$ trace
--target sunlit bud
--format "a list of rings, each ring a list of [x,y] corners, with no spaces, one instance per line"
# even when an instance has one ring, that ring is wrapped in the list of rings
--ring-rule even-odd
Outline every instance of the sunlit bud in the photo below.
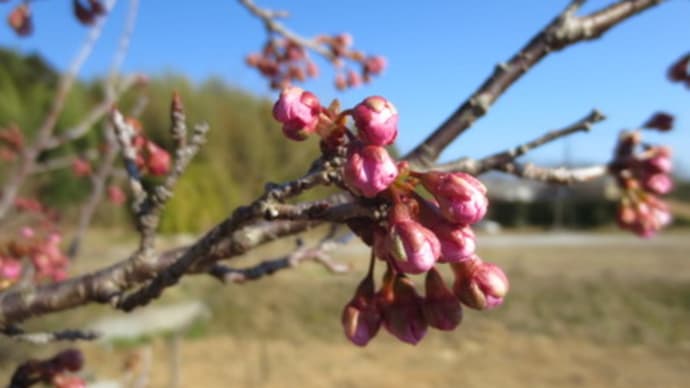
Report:
[[[6,258],[4,259],[0,259],[0,278],[13,281],[17,280],[20,276],[22,271],[22,266],[20,261]]]
[[[375,296],[373,279],[370,273],[363,280],[358,287],[353,299],[346,305],[342,313],[341,319],[346,337],[352,342],[359,346],[365,346],[377,334],[380,327],[382,319]]]
[[[428,271],[436,262],[440,254],[440,244],[438,239],[433,232],[409,217],[399,216],[398,208],[403,205],[396,205],[392,210],[389,219],[389,228],[387,247],[389,256],[392,258],[392,264],[400,271],[405,273],[416,274],[422,273]]]
[[[505,274],[502,269],[494,264],[484,262],[476,255],[474,259],[451,264],[455,274],[455,281],[453,286],[453,290],[455,294],[461,302],[469,307],[482,310],[496,307],[502,304],[503,300],[509,289],[509,283]]]
[[[379,301],[383,318],[384,327],[393,335],[400,340],[407,343],[415,345],[425,336],[428,326],[422,309],[423,303],[423,299],[417,293],[413,283],[410,279],[399,275],[393,277],[393,283],[390,288],[384,287],[381,291]]]
[[[364,63],[364,72],[367,74],[379,75],[385,68],[387,64],[385,58],[381,56],[371,56],[367,57]]]
[[[392,144],[396,139],[398,132],[398,114],[394,105],[384,98],[379,96],[373,96],[367,98],[361,102],[353,109],[352,116],[358,129],[358,135],[365,143],[382,146]]]
[[[457,298],[446,285],[440,273],[434,267],[427,272],[425,283],[425,296],[423,310],[426,320],[431,327],[441,330],[448,331],[454,330],[460,323],[462,319],[462,308],[460,303]]]
[[[300,141],[306,139],[310,133],[315,132],[319,119],[319,114],[321,110],[321,106],[316,96],[313,94],[296,87],[288,87],[282,91],[278,100],[273,107],[273,115],[275,119],[283,124],[282,128],[285,135],[290,139]]]
[[[664,173],[658,173],[654,174],[649,174],[642,177],[642,187],[646,190],[656,194],[663,195],[668,194],[673,188],[673,182],[670,176]]]
[[[30,9],[27,3],[23,3],[14,8],[14,10],[9,14],[8,19],[8,23],[13,30],[20,36],[26,36],[32,33],[33,29],[33,26]]]
[[[390,186],[395,179],[398,173],[397,166],[384,147],[372,146],[352,145],[348,153],[346,164],[345,163],[343,178],[348,187],[366,197],[373,197]]]
[[[20,233],[21,237],[28,239],[29,239],[35,236],[35,232],[33,228],[25,226],[21,228]]]
[[[438,201],[441,212],[447,220],[455,223],[464,224],[473,224],[479,221],[485,216],[488,206],[488,200],[486,196],[486,187],[477,179],[471,175],[460,172],[452,173],[430,172],[425,174],[421,175],[421,181],[424,186],[435,198]]]
[[[347,71],[346,82],[347,80],[347,86],[351,88],[357,87],[361,85],[362,83],[362,79],[359,73],[351,69]]]
[[[647,171],[663,173],[670,173],[672,170],[672,165],[671,152],[670,148],[666,147],[656,147],[653,155],[648,158],[643,160],[643,169]]]
[[[151,174],[155,176],[161,176],[166,174],[169,172],[171,165],[171,158],[169,153],[165,150],[158,146],[153,142],[149,141],[146,146],[148,154],[148,159],[146,163],[146,167]]]
[[[437,237],[440,243],[441,254],[438,261],[441,262],[457,262],[469,258],[474,254],[476,247],[475,235],[470,226],[459,224],[455,224],[445,219],[437,206],[421,198],[420,203],[420,219],[423,225],[430,229]]]

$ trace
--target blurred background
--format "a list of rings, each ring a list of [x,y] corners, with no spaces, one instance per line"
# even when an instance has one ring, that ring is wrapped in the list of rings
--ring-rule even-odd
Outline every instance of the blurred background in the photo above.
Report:
[[[463,156],[481,157],[574,122],[595,107],[609,116],[589,134],[580,134],[530,153],[525,159],[546,166],[579,166],[608,161],[619,130],[636,128],[659,109],[676,115],[675,130],[664,135],[650,134],[651,141],[673,146],[676,188],[667,200],[675,216],[672,228],[647,241],[616,229],[614,218],[618,196],[614,181],[603,179],[572,187],[557,187],[495,174],[484,175],[492,206],[478,237],[479,255],[505,268],[513,288],[503,307],[482,314],[467,310],[461,327],[453,333],[432,332],[416,347],[399,343],[383,332],[364,350],[349,344],[341,333],[340,312],[365,271],[369,254],[358,241],[338,249],[333,258],[351,267],[347,274],[334,275],[310,263],[256,282],[224,286],[209,278],[187,278],[152,307],[130,316],[97,306],[35,320],[28,328],[97,327],[114,333],[101,342],[79,345],[87,354],[85,374],[91,381],[134,381],[146,375],[151,386],[248,387],[398,386],[441,387],[531,386],[683,387],[690,377],[690,179],[689,90],[665,80],[668,66],[687,51],[689,2],[672,1],[620,25],[596,42],[580,44],[547,58],[499,100],[491,112],[443,154],[443,161]],[[244,62],[244,55],[259,50],[265,38],[262,24],[232,1],[142,3],[123,72],[143,72],[151,79],[144,92],[148,103],[140,118],[147,135],[170,150],[169,107],[172,91],[181,93],[189,121],[210,123],[209,142],[184,176],[164,214],[162,248],[182,245],[220,221],[226,213],[260,194],[266,181],[280,182],[302,173],[319,151],[316,143],[287,143],[270,114],[275,93]],[[374,93],[388,97],[401,113],[400,154],[410,150],[480,84],[497,62],[504,61],[565,6],[563,1],[540,5],[442,1],[426,7],[412,2],[286,2],[265,0],[259,5],[290,10],[292,17],[284,22],[306,36],[347,31],[354,36],[357,49],[387,56],[390,68],[370,85],[342,93],[334,90],[332,69],[320,61],[322,76],[303,85],[325,101],[338,97],[347,107]],[[49,109],[59,77],[85,38],[86,30],[73,19],[70,2],[34,2],[34,35],[20,39],[8,28],[0,28],[0,127],[16,123],[29,137]],[[103,98],[103,86],[129,4],[120,0],[110,15],[102,37],[69,96],[56,128],[69,128]],[[71,273],[81,273],[124,258],[136,244],[126,206],[102,205]],[[25,189],[59,210],[65,229],[74,228],[80,206],[89,193],[89,183],[66,169],[39,176]],[[65,345],[42,347],[17,344],[0,338],[0,377],[28,357],[49,355]],[[44,157],[81,154],[100,146],[99,130]],[[267,247],[237,261],[241,267],[294,249],[292,240]],[[135,106],[138,96],[130,92],[119,104],[124,108]],[[608,5],[608,1],[588,1],[583,13]],[[304,237],[316,241],[326,230],[315,230]],[[8,165],[2,162],[0,176],[6,176]]]

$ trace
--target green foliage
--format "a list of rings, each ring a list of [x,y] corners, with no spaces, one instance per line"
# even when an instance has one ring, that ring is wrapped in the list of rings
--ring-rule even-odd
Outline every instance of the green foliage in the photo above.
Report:
[[[220,79],[210,79],[196,86],[181,75],[168,74],[154,78],[142,92],[147,98],[147,106],[140,118],[146,135],[172,152],[172,143],[169,133],[171,96],[175,90],[181,95],[191,133],[194,123],[207,122],[210,126],[208,141],[181,180],[163,216],[162,231],[174,233],[200,231],[218,222],[239,204],[249,201],[261,193],[264,183],[270,181],[279,182],[301,175],[316,156],[318,148],[312,141],[297,143],[286,140],[271,115],[272,102],[259,98],[230,86]],[[57,85],[58,74],[38,56],[23,57],[10,51],[0,50],[0,117],[0,128],[16,122],[29,139],[48,112]],[[29,189],[51,205],[63,210],[67,219],[75,219],[77,205],[89,194],[88,179],[75,177],[67,170],[38,177]],[[86,112],[102,98],[101,79],[88,82],[79,81],[70,94],[57,126],[56,131],[67,130],[79,122]],[[41,156],[46,159],[62,155],[73,155],[98,147],[102,137],[100,122],[85,138]],[[119,108],[126,113],[136,104],[140,96],[132,91],[120,101]],[[98,220],[112,225],[113,209],[103,209]],[[114,216],[120,221],[127,217]]]

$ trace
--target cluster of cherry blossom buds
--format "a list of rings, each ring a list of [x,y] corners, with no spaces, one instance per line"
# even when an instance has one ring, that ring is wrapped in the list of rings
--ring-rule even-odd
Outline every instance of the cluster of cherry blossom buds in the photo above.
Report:
[[[307,52],[301,44],[289,39],[270,39],[264,46],[261,52],[249,54],[246,58],[246,63],[251,67],[255,68],[265,77],[269,79],[271,88],[276,89],[281,89],[296,81],[302,82],[308,78],[312,78],[318,76],[318,67],[309,57]]]
[[[10,381],[10,387],[29,387],[36,384],[50,384],[56,388],[86,388],[86,382],[81,378],[74,374],[82,369],[84,362],[83,354],[78,349],[68,349],[60,352],[51,358],[44,360],[30,360],[25,362],[16,369]]]
[[[313,94],[294,87],[284,89],[273,109],[274,118],[281,123],[284,134],[292,140],[302,140],[315,133],[322,138],[321,147],[325,157],[335,148],[341,151],[334,153],[343,157],[341,186],[350,192],[364,204],[375,204],[387,208],[387,215],[377,220],[362,222],[352,221],[347,225],[372,248],[373,256],[383,261],[387,269],[379,289],[374,286],[373,264],[342,313],[342,321],[346,336],[355,344],[364,346],[375,336],[381,326],[402,341],[415,344],[424,337],[428,327],[452,331],[461,321],[463,304],[474,309],[489,309],[500,305],[508,290],[508,280],[502,270],[494,264],[485,263],[475,254],[476,242],[471,226],[485,217],[488,206],[485,186],[473,176],[460,172],[450,173],[434,171],[418,172],[411,170],[406,162],[396,163],[384,147],[392,144],[397,136],[399,115],[393,104],[381,96],[368,97],[351,109],[340,111],[337,102],[324,108]],[[447,286],[436,266],[450,262],[455,279],[452,289]],[[424,297],[418,294],[410,275],[426,274]],[[425,198],[422,193],[430,194],[433,198]]]
[[[686,87],[690,88],[690,54],[686,54],[677,60],[670,68],[668,72],[668,77],[672,82],[676,82],[687,85]]]
[[[296,82],[302,82],[309,78],[318,77],[319,69],[315,62],[309,57],[307,48],[301,43],[291,39],[271,37],[260,52],[250,54],[245,58],[248,65],[257,69],[261,75],[269,79],[271,88],[281,90]],[[370,81],[373,76],[381,74],[386,66],[385,58],[378,56],[366,56],[362,52],[351,49],[353,39],[348,33],[331,36],[318,36],[312,41],[316,45],[322,47],[330,53],[329,58],[336,68],[341,69],[337,74],[335,80],[336,87],[341,90],[350,87],[355,87]],[[354,62],[359,64],[360,70],[356,71],[351,68],[344,68],[343,63],[347,60]]]
[[[17,35],[22,37],[30,35],[33,31],[33,23],[32,14],[30,6],[30,1],[24,1],[12,10],[8,16],[7,21],[9,26],[14,30]],[[98,18],[106,13],[106,7],[101,0],[72,0],[73,6],[73,12],[76,19],[81,23],[85,25],[93,25]]]
[[[18,126],[12,125],[0,130],[0,160],[5,161],[12,161],[16,160],[17,156],[21,151],[24,145],[24,138],[22,133]]]
[[[154,176],[161,176],[165,175],[170,171],[171,165],[171,157],[168,151],[164,149],[148,138],[144,135],[141,123],[137,120],[133,118],[127,118],[128,122],[135,131],[132,137],[132,145],[136,155],[136,165],[140,172],[148,173]]]
[[[617,221],[621,228],[629,230],[642,237],[651,237],[664,227],[670,224],[672,217],[668,206],[658,197],[669,193],[673,187],[673,182],[670,175],[672,170],[671,151],[668,147],[647,145],[641,152],[636,152],[637,148],[642,145],[640,131],[623,132],[616,148],[614,160],[609,167],[623,193],[619,206],[617,216]]]
[[[22,227],[19,236],[0,245],[0,289],[6,288],[20,280],[29,264],[31,265],[33,276],[35,280],[49,279],[53,281],[63,280],[67,275],[66,270],[69,263],[67,256],[60,250],[61,237],[59,233],[42,231],[38,232],[30,227]]]

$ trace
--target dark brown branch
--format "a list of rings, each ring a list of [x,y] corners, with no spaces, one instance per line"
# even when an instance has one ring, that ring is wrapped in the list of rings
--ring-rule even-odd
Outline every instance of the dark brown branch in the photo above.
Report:
[[[419,145],[408,154],[406,159],[417,167],[428,167],[436,160],[444,149],[456,138],[471,126],[474,121],[485,115],[493,103],[524,74],[550,53],[564,48],[578,42],[595,39],[617,24],[661,2],[661,0],[622,0],[603,9],[585,16],[578,16],[574,14],[583,1],[572,2],[564,11],[542,30],[524,47],[506,63],[499,64],[491,75],[456,111]]]
[[[274,259],[263,261],[252,267],[239,269],[230,267],[220,264],[215,264],[209,269],[208,273],[223,283],[242,283],[252,280],[257,280],[281,270],[293,268],[306,261],[314,261],[322,265],[328,270],[333,273],[343,273],[349,270],[349,266],[339,263],[333,262],[329,254],[337,245],[347,243],[346,237],[351,236],[348,232],[346,235],[337,240],[330,237],[324,238],[320,243],[313,247],[306,247],[302,244],[298,244],[297,249],[291,253]]]

